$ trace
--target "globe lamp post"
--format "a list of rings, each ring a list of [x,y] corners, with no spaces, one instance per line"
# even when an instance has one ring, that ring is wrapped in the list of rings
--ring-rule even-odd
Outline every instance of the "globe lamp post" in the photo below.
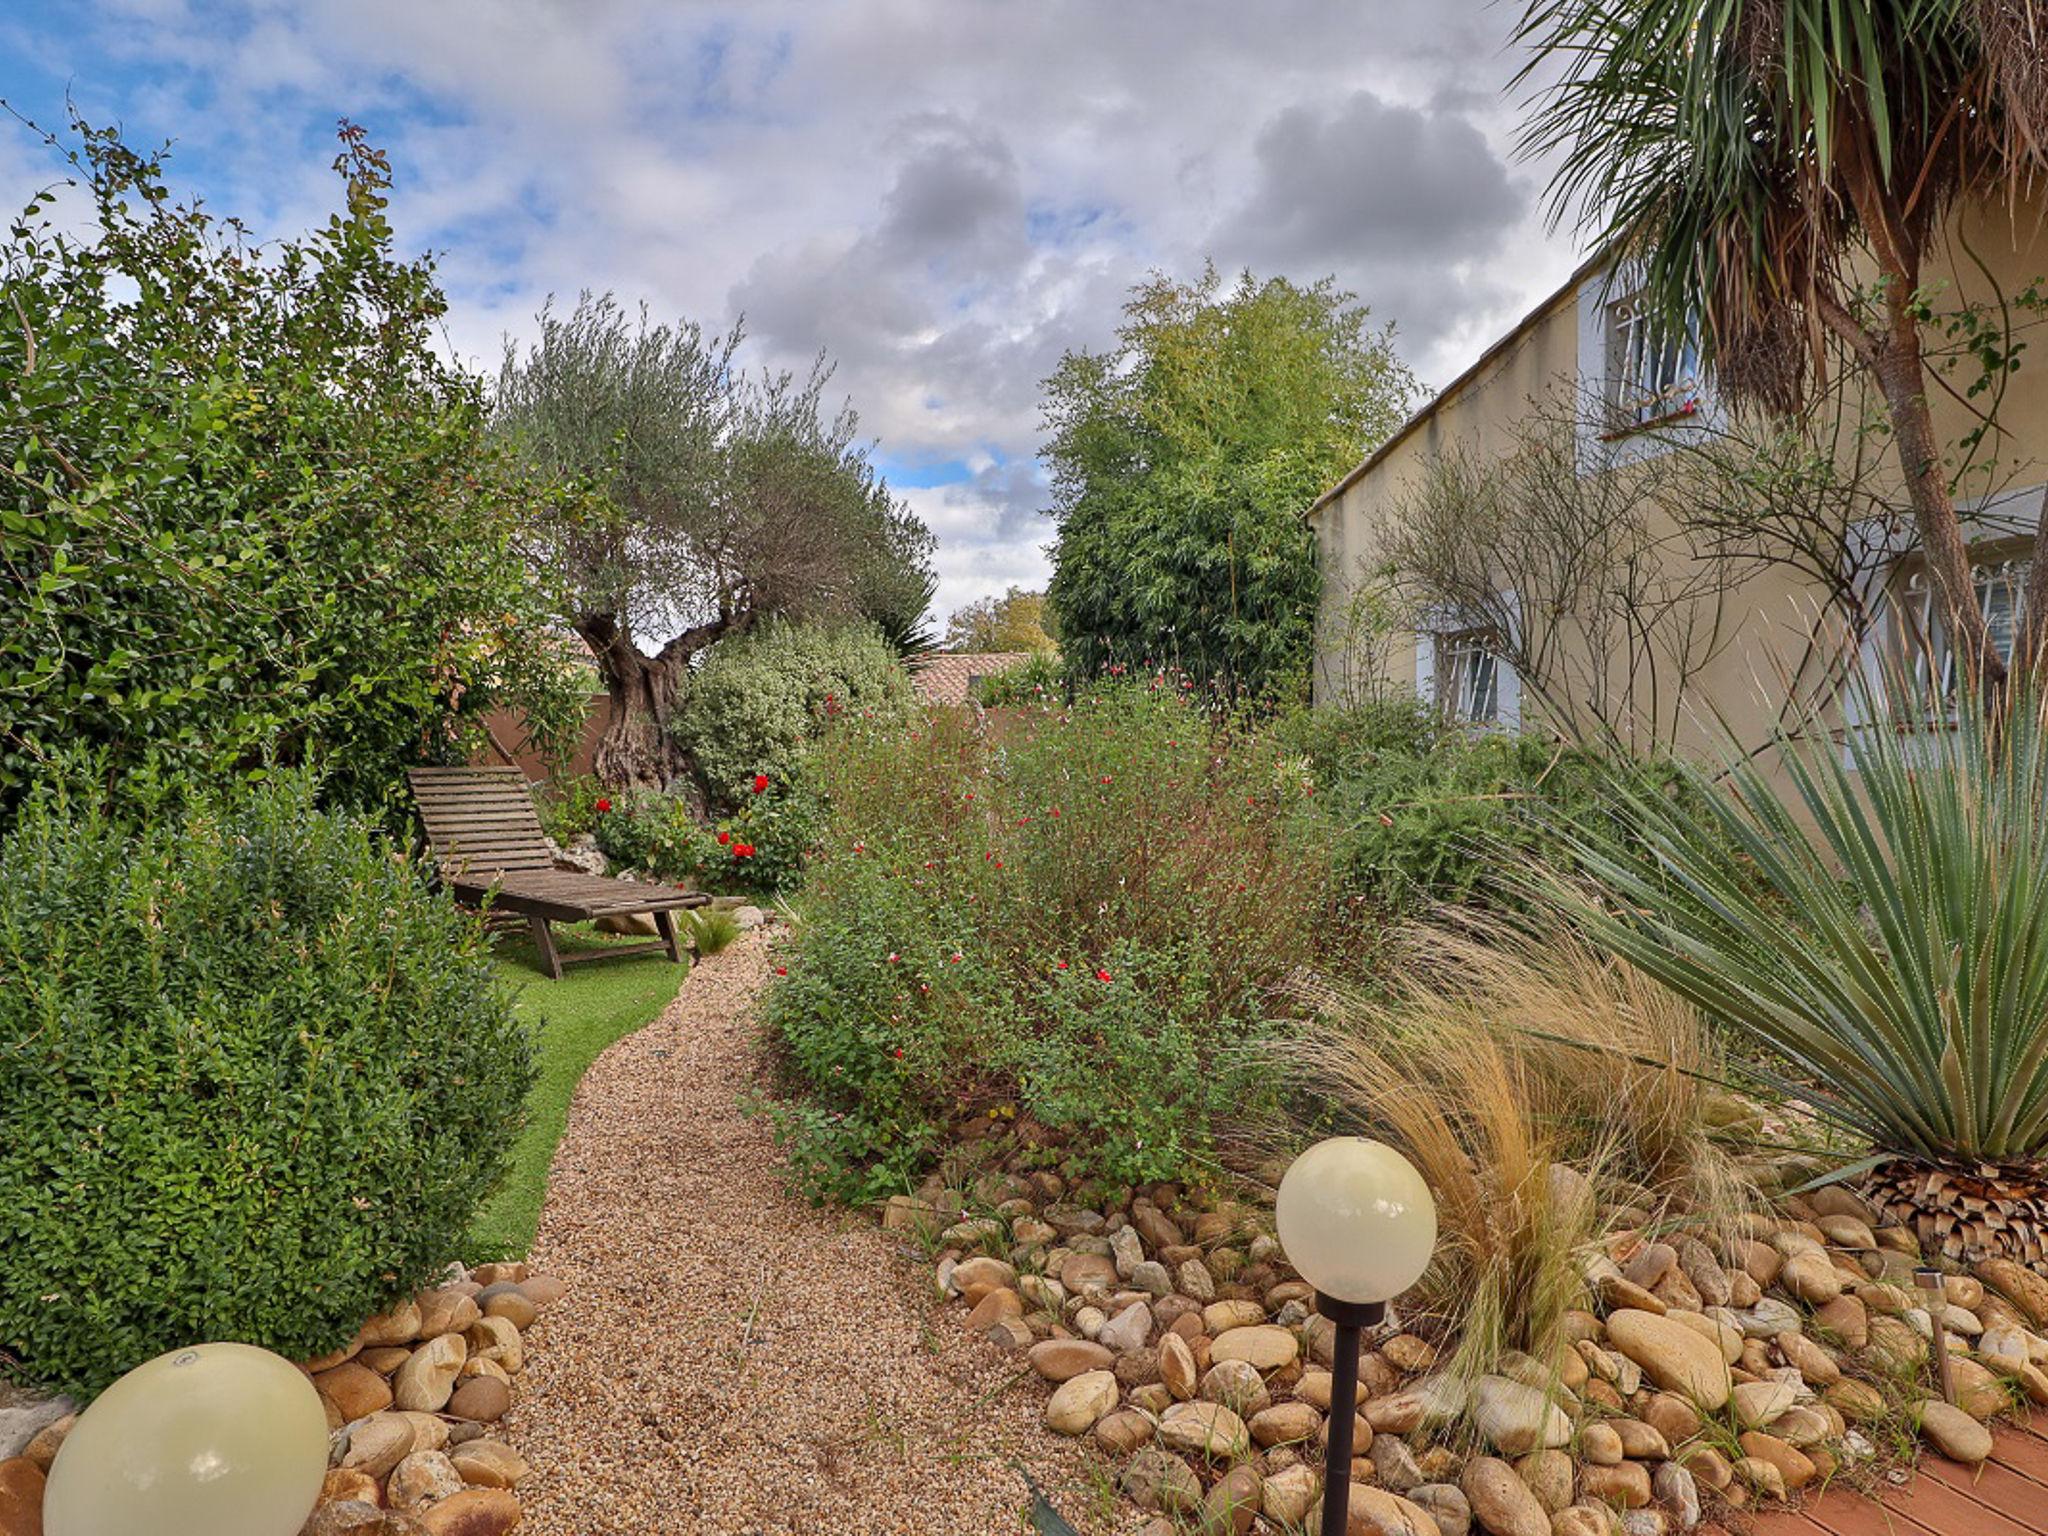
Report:
[[[310,1381],[296,1366],[265,1350],[238,1343],[211,1343],[173,1351],[137,1367],[110,1386],[82,1413],[62,1444],[48,1478],[42,1515],[46,1536],[296,1536],[318,1499],[327,1465],[329,1440],[324,1409]]]
[[[1315,1144],[1293,1162],[1282,1179],[1276,1198],[1277,1235],[1290,1263],[1317,1292],[1318,1310],[1335,1325],[1335,1347],[1320,1536],[1344,1536],[1348,1521],[1361,1331],[1382,1323],[1388,1301],[1413,1285],[1427,1269],[1436,1241],[1435,1203],[1421,1175],[1401,1154],[1383,1143],[1360,1137],[1336,1137]]]

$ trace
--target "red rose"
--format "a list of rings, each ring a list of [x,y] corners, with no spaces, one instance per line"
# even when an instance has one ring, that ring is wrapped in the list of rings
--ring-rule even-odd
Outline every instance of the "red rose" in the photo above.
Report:
[[[1098,969],[1096,976],[1098,980],[1104,983],[1111,983],[1113,979],[1111,972],[1106,969]]]
[[[732,834],[724,829],[717,833],[716,840],[722,847],[730,844],[732,840]]]
[[[748,843],[736,843],[731,846],[733,858],[740,859],[751,858],[755,853],[755,846]]]
[[[597,813],[602,814],[610,812],[612,805],[609,799],[601,797],[594,802],[594,808]]]
[[[769,787],[770,779],[766,774],[757,774],[752,781],[753,792],[757,795],[764,792]]]

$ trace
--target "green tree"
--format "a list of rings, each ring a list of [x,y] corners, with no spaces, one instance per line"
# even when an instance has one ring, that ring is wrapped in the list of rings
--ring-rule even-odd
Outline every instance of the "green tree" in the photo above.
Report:
[[[1785,413],[1798,410],[1835,344],[1868,370],[1884,400],[1922,551],[1954,635],[1993,680],[2003,674],[1972,589],[1967,548],[1929,401],[1935,379],[1923,330],[1935,317],[1923,272],[1951,208],[1967,198],[2018,205],[2048,164],[2048,7],[2039,0],[1638,0],[1528,0],[1517,35],[1536,50],[1522,77],[1552,76],[1524,133],[1525,150],[1561,158],[1551,189],[1553,210],[1642,263],[1646,290],[1667,331],[1695,323],[1722,391]],[[2048,562],[2035,562],[2022,655],[2038,658],[2048,634]],[[2014,362],[1992,333],[1979,360],[1996,373]]]
[[[1307,286],[1245,274],[1227,291],[1213,267],[1191,285],[1156,277],[1133,290],[1114,349],[1067,354],[1046,385],[1045,416],[1058,536],[1049,602],[1068,661],[1084,675],[1105,666],[1173,662],[1235,690],[1258,692],[1291,688],[1306,676],[1319,583],[1312,541],[1301,519],[1304,507],[1396,426],[1412,398],[1415,381],[1393,351],[1391,327],[1371,328],[1368,312],[1326,280]]]
[[[954,611],[946,623],[945,646],[951,651],[971,653],[1050,652],[1058,647],[1047,627],[1050,620],[1045,592],[1025,590],[1013,583],[1002,596],[990,595]]]
[[[557,575],[562,616],[593,652],[609,694],[610,716],[593,760],[596,776],[611,788],[664,788],[687,766],[668,726],[688,685],[693,657],[768,618],[867,617],[899,641],[912,635],[931,594],[931,535],[874,470],[850,407],[831,413],[823,401],[831,370],[821,361],[806,375],[747,376],[735,364],[742,333],[713,336],[695,324],[659,325],[626,314],[611,296],[583,295],[567,317],[543,311],[538,342],[523,355],[508,348],[495,399],[496,427],[526,463],[562,489],[538,501],[528,530],[534,559]]]
[[[395,258],[384,210],[389,165],[351,124],[340,128],[341,209],[310,235],[258,247],[240,224],[176,202],[165,188],[161,155],[138,155],[108,131],[73,122],[77,145],[47,139],[72,165],[97,217],[82,235],[54,221],[46,193],[9,224],[0,259],[0,808],[84,756],[97,761],[116,800],[302,761],[320,766],[331,798],[366,805],[393,791],[404,763],[465,753],[492,706],[519,706],[544,746],[562,744],[581,715],[542,592],[514,543],[513,504],[486,442],[479,385],[441,360],[436,327],[446,307],[429,260]]]

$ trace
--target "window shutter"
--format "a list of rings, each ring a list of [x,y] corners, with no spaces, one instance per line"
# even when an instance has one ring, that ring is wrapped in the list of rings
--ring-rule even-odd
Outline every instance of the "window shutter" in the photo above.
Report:
[[[1419,631],[1416,636],[1416,670],[1415,683],[1417,695],[1426,703],[1433,704],[1438,703],[1438,688],[1436,650],[1436,637],[1428,631]]]

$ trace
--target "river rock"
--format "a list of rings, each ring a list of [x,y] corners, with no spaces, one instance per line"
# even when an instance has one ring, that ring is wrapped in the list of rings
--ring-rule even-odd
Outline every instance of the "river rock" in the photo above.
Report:
[[[1210,1488],[1203,1502],[1200,1528],[1204,1536],[1246,1536],[1261,1509],[1263,1480],[1257,1469],[1249,1465],[1239,1465],[1231,1469]]]
[[[1587,1466],[1582,1469],[1580,1481],[1582,1494],[1585,1498],[1621,1509],[1636,1509],[1647,1505],[1651,1498],[1651,1480],[1648,1468],[1638,1462],[1624,1462],[1612,1467]]]
[[[1251,1446],[1248,1428],[1236,1413],[1219,1403],[1203,1401],[1175,1403],[1162,1415],[1158,1432],[1161,1445],[1171,1450],[1200,1455],[1216,1461],[1237,1460],[1249,1454]]]
[[[1534,1452],[1517,1460],[1514,1467],[1518,1475],[1548,1514],[1553,1515],[1571,1504],[1574,1494],[1577,1466],[1565,1451],[1552,1449]]]
[[[410,1344],[419,1336],[421,1324],[421,1309],[415,1300],[408,1299],[367,1320],[358,1331],[357,1342],[360,1347]]]
[[[1044,1411],[1044,1421],[1054,1432],[1067,1435],[1079,1435],[1091,1429],[1096,1422],[1116,1407],[1119,1397],[1119,1385],[1113,1371],[1095,1370],[1076,1375],[1064,1382],[1055,1390]]]
[[[1149,1443],[1155,1434],[1155,1424],[1151,1415],[1135,1408],[1123,1408],[1109,1413],[1095,1424],[1093,1430],[1096,1441],[1106,1451],[1115,1456],[1125,1455]]]
[[[522,1512],[516,1496],[508,1490],[493,1488],[468,1488],[426,1508],[417,1517],[430,1536],[505,1536],[520,1523]]]
[[[1551,1520],[1541,1504],[1507,1461],[1481,1456],[1468,1459],[1459,1486],[1469,1502],[1472,1515],[1490,1536],[1549,1536]]]
[[[442,1288],[419,1292],[415,1299],[420,1311],[419,1338],[427,1339],[465,1331],[483,1314],[479,1299],[459,1290]],[[516,1290],[515,1285],[502,1284],[478,1293],[479,1297],[493,1290]],[[521,1291],[521,1298],[531,1314],[534,1304]]]
[[[1769,1462],[1777,1468],[1788,1492],[1798,1491],[1814,1479],[1818,1470],[1813,1461],[1781,1437],[1751,1429],[1739,1436],[1739,1443],[1746,1456]]]
[[[1744,1429],[1757,1429],[1767,1427],[1798,1401],[1798,1389],[1791,1383],[1780,1378],[1742,1383],[1734,1388],[1731,1395],[1732,1409],[1737,1423]]]
[[[1258,1371],[1244,1361],[1228,1360],[1219,1362],[1203,1376],[1199,1396],[1206,1401],[1220,1403],[1242,1418],[1249,1418],[1269,1406],[1271,1397]]]
[[[1441,1536],[1468,1536],[1473,1524],[1473,1513],[1469,1499],[1460,1488],[1446,1483],[1433,1483],[1411,1487],[1404,1496],[1431,1515]]]
[[[393,1401],[392,1387],[376,1372],[358,1361],[352,1360],[315,1375],[312,1382],[320,1395],[334,1405],[343,1422],[351,1422],[390,1407]]]
[[[1352,1483],[1349,1488],[1345,1536],[1440,1536],[1439,1529],[1429,1512],[1405,1498],[1376,1487]],[[1319,1496],[1310,1506],[1307,1521],[1310,1530],[1320,1527],[1322,1501]]]
[[[1116,1313],[1098,1332],[1094,1343],[1120,1354],[1143,1348],[1149,1340],[1153,1324],[1153,1316],[1148,1303],[1136,1302]]]
[[[1277,1472],[1265,1478],[1262,1488],[1262,1510],[1268,1520],[1286,1527],[1299,1526],[1306,1518],[1319,1490],[1320,1482],[1316,1472],[1306,1465],[1297,1465]]]
[[[530,1465],[505,1442],[482,1436],[455,1447],[449,1453],[449,1459],[465,1483],[477,1486],[511,1488],[530,1475]]]
[[[1675,1524],[1682,1530],[1689,1530],[1699,1524],[1702,1511],[1696,1480],[1686,1467],[1674,1461],[1666,1461],[1657,1467],[1652,1476],[1652,1492],[1656,1501],[1670,1510]]]
[[[507,1318],[485,1315],[461,1335],[471,1357],[496,1363],[509,1374],[517,1375],[523,1367],[523,1342],[518,1329]]]
[[[1931,1399],[1919,1403],[1914,1410],[1921,1436],[1949,1459],[1969,1465],[1979,1464],[1989,1457],[1993,1448],[1992,1432],[1962,1409],[1938,1400]]]
[[[413,1449],[414,1433],[412,1425],[400,1414],[385,1412],[372,1415],[351,1428],[340,1465],[359,1470],[371,1477],[381,1480]]]
[[[446,1498],[462,1490],[464,1482],[451,1458],[439,1450],[413,1451],[391,1473],[385,1488],[385,1499],[392,1508],[408,1510]]]
[[[1994,1258],[1981,1261],[1973,1269],[1974,1276],[2025,1314],[2037,1329],[2048,1328],[2048,1276],[2042,1276],[2011,1260]]]
[[[1191,1513],[1200,1506],[1203,1493],[1201,1481],[1187,1461],[1161,1450],[1149,1448],[1137,1451],[1120,1476],[1119,1485],[1125,1495],[1142,1510],[1180,1514]]]
[[[1212,1345],[1211,1358],[1215,1361],[1241,1361],[1262,1372],[1277,1370],[1292,1364],[1298,1356],[1299,1348],[1295,1335],[1287,1329],[1269,1324],[1235,1328],[1217,1335]]]
[[[403,1410],[432,1413],[440,1411],[450,1399],[462,1367],[469,1355],[463,1336],[449,1334],[429,1339],[418,1347],[392,1379],[392,1396],[396,1407]]]
[[[1607,1319],[1608,1337],[1614,1348],[1634,1361],[1658,1387],[1682,1394],[1707,1410],[1715,1410],[1727,1403],[1732,1386],[1730,1367],[1715,1344],[1685,1325],[1639,1310],[1618,1310]]]
[[[1251,1438],[1259,1446],[1264,1447],[1310,1441],[1316,1436],[1322,1426],[1322,1415],[1309,1404],[1297,1400],[1275,1404],[1252,1415],[1247,1426]]]
[[[1375,1472],[1378,1485],[1403,1496],[1411,1489],[1428,1481],[1413,1451],[1403,1439],[1389,1435],[1373,1437],[1365,1448],[1365,1452]]]

